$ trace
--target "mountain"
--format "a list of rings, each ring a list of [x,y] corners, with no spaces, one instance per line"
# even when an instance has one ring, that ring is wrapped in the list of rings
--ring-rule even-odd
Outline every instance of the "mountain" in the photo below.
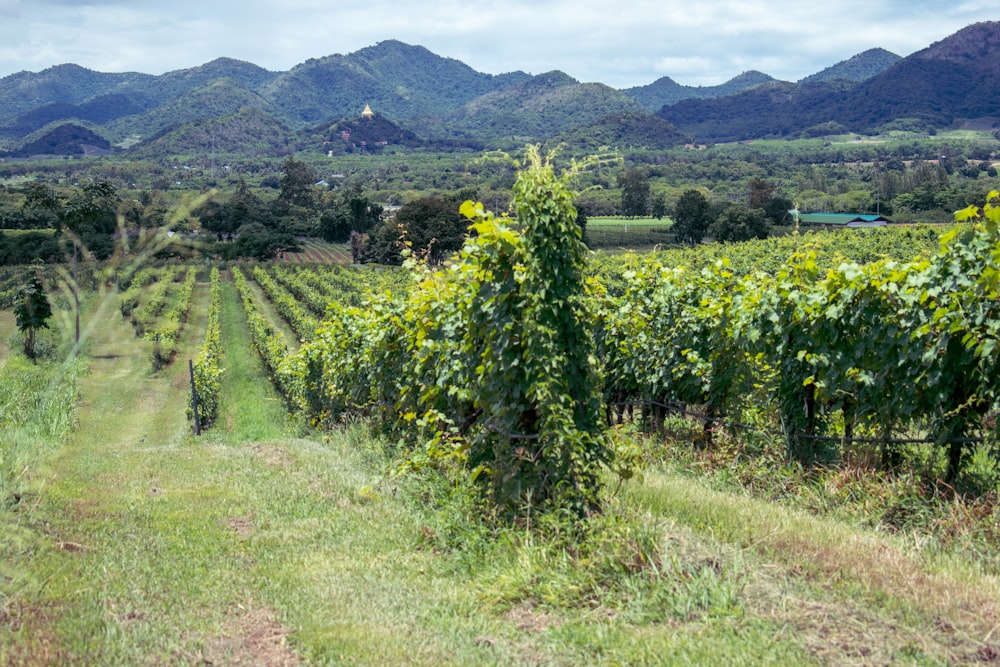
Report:
[[[454,112],[469,100],[528,78],[524,73],[492,75],[477,72],[460,61],[435,55],[425,48],[390,39],[348,55],[335,55],[309,60],[284,73],[260,89],[262,97],[272,103],[284,119],[293,126],[310,125],[332,119],[356,117],[366,104],[389,118],[405,121],[425,116],[442,117]]]
[[[701,143],[719,143],[745,140],[755,138],[797,136],[808,128],[825,124],[831,121],[830,102],[849,92],[851,84],[844,82],[821,82],[805,84],[796,84],[788,82],[773,82],[730,96],[709,100],[688,99],[662,109],[656,115],[669,122]],[[838,124],[839,131],[848,131]]]
[[[67,119],[89,122],[102,125],[121,117],[142,113],[146,105],[128,94],[120,93],[108,93],[77,105],[61,102],[52,103],[33,109],[10,121],[4,125],[0,125],[0,137],[16,139],[24,137],[51,123]]]
[[[800,80],[799,83],[803,83],[844,80],[860,82],[882,73],[901,60],[901,57],[884,49],[874,48],[865,51],[814,74]]]
[[[553,71],[532,77],[524,81],[478,97],[447,119],[450,130],[480,137],[495,139],[507,138],[518,142],[535,141],[553,136],[568,129],[591,123],[606,114],[643,111],[641,106],[622,92],[600,83],[582,83],[560,71]]]
[[[168,72],[158,77],[154,85],[149,86],[143,91],[152,101],[161,102],[175,98],[195,88],[202,87],[221,79],[230,80],[249,90],[257,90],[279,77],[280,73],[270,71],[248,62],[227,58],[218,58],[210,62],[196,67]]]
[[[71,64],[65,64],[52,67],[38,73],[20,72],[0,79],[0,124],[28,113],[37,108],[55,104],[77,105],[101,96],[124,91],[156,80],[156,76],[136,73],[110,74],[101,73]]]
[[[875,132],[882,126],[900,119],[913,119],[937,127],[947,127],[960,120],[988,118],[1000,115],[1000,22],[982,22],[967,27],[949,37],[903,59],[877,75],[860,82],[837,80],[761,86],[733,96],[711,100],[685,100],[660,110],[657,115],[704,142],[731,141],[765,137],[797,136],[830,123],[843,131]]]
[[[214,94],[224,98],[218,83],[224,81],[248,91],[259,88],[278,76],[253,64],[226,58],[220,58],[198,67],[168,72],[159,76],[131,74],[117,75],[102,74],[73,65],[64,65],[46,70],[36,75],[21,73],[0,80],[0,109],[16,106],[10,101],[13,95],[33,95],[46,101],[12,118],[0,121],[0,137],[11,139],[21,138],[50,123],[62,120],[83,121],[112,126],[109,135],[120,135],[122,131],[145,135],[154,134],[168,126],[193,117],[232,112],[248,102],[212,101],[198,92],[208,90],[216,83]],[[132,120],[115,123],[124,117]]]
[[[777,81],[770,76],[757,71],[747,71],[722,84],[714,86],[686,86],[677,83],[669,77],[662,77],[649,85],[623,89],[624,94],[640,103],[647,111],[655,112],[664,106],[668,106],[686,99],[710,99],[734,94],[761,84]]]
[[[318,149],[349,127],[337,125],[356,118],[368,104],[378,119],[377,142],[474,148],[559,138],[598,145],[660,147],[690,136],[704,143],[768,137],[818,136],[849,131],[871,132],[883,127],[946,127],[958,121],[1000,116],[1000,22],[986,22],[973,25],[902,60],[883,49],[871,49],[795,83],[779,81],[757,71],[746,72],[719,86],[684,87],[666,76],[647,86],[616,90],[600,83],[582,83],[559,71],[532,76],[521,71],[497,75],[480,73],[458,60],[437,56],[425,48],[390,39],[349,54],[307,60],[285,72],[272,72],[251,63],[226,58],[157,76],[135,73],[105,74],[67,63],[38,73],[22,72],[0,79],[0,148],[24,147],[67,122],[92,132],[125,150],[146,151],[184,147],[201,149],[207,130],[223,132],[228,147],[246,146],[256,154],[273,148],[280,155],[303,145]],[[72,142],[55,138],[44,145],[75,150]],[[640,117],[655,108],[657,121]],[[260,136],[263,131],[276,133],[272,140]],[[340,130],[324,137],[330,127]]]
[[[367,107],[360,117],[350,120],[344,120],[318,131],[325,148],[335,150],[332,146],[337,146],[339,150],[376,152],[388,145],[404,145],[415,147],[423,143],[414,133],[397,125],[380,114],[376,114]]]
[[[259,95],[235,79],[226,77],[208,80],[197,78],[193,87],[184,89],[175,97],[170,98],[137,114],[121,117],[107,124],[108,131],[118,142],[129,136],[146,137],[158,135],[164,130],[192,120],[211,119],[237,113],[245,107],[255,108],[267,113],[273,113],[275,109]]]

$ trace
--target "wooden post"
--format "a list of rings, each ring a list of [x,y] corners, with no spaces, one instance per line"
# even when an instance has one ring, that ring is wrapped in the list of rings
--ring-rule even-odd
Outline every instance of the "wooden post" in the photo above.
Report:
[[[189,358],[189,368],[192,399],[192,408],[194,420],[194,431],[195,435],[200,435],[201,429],[198,408],[198,397],[195,384],[195,379],[193,365],[193,361]]]

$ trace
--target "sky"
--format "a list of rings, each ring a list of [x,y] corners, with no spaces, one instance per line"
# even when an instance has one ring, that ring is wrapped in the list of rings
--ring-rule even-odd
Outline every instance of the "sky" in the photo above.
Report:
[[[646,85],[665,75],[684,85],[718,85],[745,71],[757,70],[781,80],[796,81],[868,49],[880,47],[904,57],[978,21],[1000,20],[996,0],[678,0],[341,0],[0,0],[0,78],[24,70],[36,72],[58,64],[73,63],[101,72],[138,72],[155,74],[202,65],[218,57],[236,58],[275,71],[285,71],[308,59],[352,52],[390,38],[425,47],[437,55],[458,59],[480,72],[493,74],[521,70],[535,75],[558,69],[583,82],[599,82],[618,88]]]

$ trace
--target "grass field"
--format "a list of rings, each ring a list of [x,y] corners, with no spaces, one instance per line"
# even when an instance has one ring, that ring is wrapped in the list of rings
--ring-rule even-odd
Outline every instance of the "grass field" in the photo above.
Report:
[[[661,244],[671,243],[674,239],[670,229],[672,222],[669,218],[657,219],[651,218],[588,217],[586,230],[591,249],[648,249]]]
[[[427,504],[427,481],[389,476],[391,447],[359,422],[322,434],[291,418],[250,348],[246,323],[234,288],[223,285],[222,326],[225,371],[218,422],[203,437],[193,437],[186,416],[187,364],[204,335],[208,285],[199,282],[176,362],[156,374],[149,369],[148,346],[116,312],[114,296],[86,300],[84,359],[72,432],[19,464],[15,492],[0,503],[0,665],[761,665],[989,664],[1000,656],[1000,582],[969,559],[928,550],[905,532],[889,534],[852,522],[722,489],[689,471],[654,464],[626,484],[609,476],[607,511],[579,538],[552,536],[523,525],[488,533],[460,517],[461,506]],[[0,341],[12,337],[10,318],[0,318]],[[63,359],[55,358],[42,368],[56,374]]]

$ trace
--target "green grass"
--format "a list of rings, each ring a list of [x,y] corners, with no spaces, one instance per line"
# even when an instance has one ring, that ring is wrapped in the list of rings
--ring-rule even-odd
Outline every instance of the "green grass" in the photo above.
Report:
[[[633,218],[621,217],[590,217],[587,221],[587,229],[600,228],[611,228],[630,227],[638,229],[653,228],[668,228],[672,225],[672,221],[668,218],[657,219],[650,217],[637,217]]]
[[[673,234],[669,231],[672,224],[671,219],[639,218],[596,217],[588,219],[586,228],[589,244],[592,249],[614,250],[619,249],[648,249],[660,245],[673,243]]]
[[[16,322],[12,311],[8,310],[0,310],[0,368],[5,364],[11,351],[11,341],[16,330]]]

